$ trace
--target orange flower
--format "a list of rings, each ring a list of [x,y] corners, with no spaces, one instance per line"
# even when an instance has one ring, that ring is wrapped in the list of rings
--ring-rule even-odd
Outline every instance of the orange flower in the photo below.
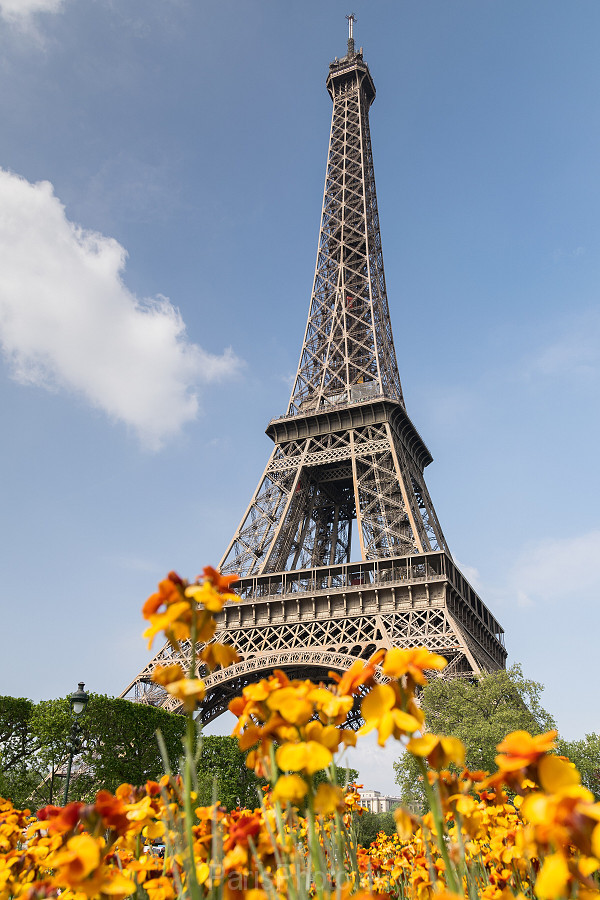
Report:
[[[46,806],[38,811],[37,816],[38,819],[47,823],[46,827],[50,834],[62,834],[74,829],[80,818],[81,812],[84,808],[84,804],[78,801],[74,801],[62,808],[51,805]]]
[[[509,734],[497,747],[500,752],[495,761],[501,771],[506,772],[513,772],[533,764],[548,751],[554,749],[555,745],[554,741],[558,732],[554,730],[541,735],[533,736],[524,731],[516,731]]]
[[[233,574],[227,575],[223,575],[217,570],[210,566],[203,567],[204,578],[208,581],[210,581],[215,590],[220,593],[230,593],[230,585],[240,580],[239,579],[239,575]]]
[[[57,870],[57,878],[71,887],[77,889],[81,882],[97,869],[100,863],[100,848],[97,840],[87,834],[81,834],[70,838],[64,851],[56,855],[52,860],[52,867]]]
[[[95,808],[102,818],[105,827],[124,833],[127,828],[129,821],[125,813],[125,806],[121,798],[112,795],[109,791],[102,790],[97,793],[96,797]]]
[[[407,649],[393,648],[387,651],[382,667],[385,674],[391,677],[398,678],[408,674],[415,683],[423,685],[428,681],[423,673],[427,670],[442,670],[447,664],[446,659],[440,655],[431,652],[424,647]]]
[[[181,589],[183,582],[181,578],[174,572],[170,572],[166,579],[162,580],[158,585],[159,589],[157,593],[150,596],[145,603],[142,610],[144,618],[149,619],[153,615],[157,613],[161,606],[167,606],[181,598]]]
[[[211,672],[219,666],[225,668],[235,662],[238,662],[240,658],[237,652],[233,646],[224,644],[217,642],[211,642],[204,647],[200,654],[200,658],[205,662]]]
[[[366,662],[360,659],[355,661],[350,668],[340,677],[336,672],[328,672],[329,676],[338,683],[337,691],[338,695],[352,695],[364,684],[372,683],[376,667],[381,662],[386,652],[382,649],[373,654],[370,659]]]
[[[171,664],[173,665],[165,666],[157,665],[153,671],[151,677],[153,682],[164,686],[182,679],[185,678],[185,674],[182,668],[179,664]]]

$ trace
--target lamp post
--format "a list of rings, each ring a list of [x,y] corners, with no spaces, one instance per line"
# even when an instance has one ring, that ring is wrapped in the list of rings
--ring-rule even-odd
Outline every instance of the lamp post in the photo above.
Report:
[[[78,720],[84,712],[90,697],[84,690],[84,682],[78,683],[78,690],[73,692],[69,699],[72,714],[74,718],[71,728],[67,748],[69,751],[69,755],[63,801],[63,806],[67,804],[69,786],[74,753],[81,748],[81,734],[82,730]]]

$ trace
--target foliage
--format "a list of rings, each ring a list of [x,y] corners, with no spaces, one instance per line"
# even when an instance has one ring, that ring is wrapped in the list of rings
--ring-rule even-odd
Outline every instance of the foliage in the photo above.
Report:
[[[422,691],[421,704],[429,729],[434,732],[458,738],[466,747],[466,766],[472,770],[493,771],[495,764],[496,746],[508,732],[522,730],[534,735],[556,728],[554,719],[541,705],[540,696],[544,685],[525,678],[520,665],[516,664],[508,669],[484,674],[472,680],[458,678],[449,680],[435,679],[428,682]],[[394,764],[396,783],[400,786],[402,802],[407,805],[427,806],[424,787],[415,757],[411,754],[405,754]]]
[[[258,802],[261,785],[258,779],[246,766],[246,753],[241,752],[237,740],[228,736],[202,736],[200,747],[200,754],[197,766],[199,788],[198,793],[199,803],[208,806],[213,802],[213,796],[219,804],[230,810],[238,806],[254,807]]]
[[[357,782],[359,777],[359,772],[355,769],[338,765],[334,765],[333,774],[334,783],[342,787],[346,787]],[[327,782],[332,777],[330,771],[326,769],[322,769],[314,774],[314,782],[317,787],[322,783]]]
[[[30,727],[30,721],[33,705],[28,699],[3,696],[0,700],[0,796],[11,796],[18,805],[24,804],[29,792],[38,778],[37,772],[32,771],[30,762],[36,749],[36,743]]]
[[[182,753],[182,738],[185,728],[185,720],[181,717],[155,707],[100,695],[92,695],[85,714],[81,721],[84,732],[84,748],[81,760],[94,771],[94,782],[102,788],[114,791],[121,783],[140,784],[148,780],[159,780],[164,770],[155,732],[160,729],[169,757],[177,762]]]
[[[140,784],[150,779],[157,780],[163,773],[163,764],[155,733],[160,728],[169,755],[177,762],[182,752],[181,740],[186,724],[183,718],[154,707],[92,694],[84,715],[79,720],[82,730],[82,751],[75,759],[69,793],[70,799],[91,799],[99,788],[114,790],[123,782]],[[36,704],[28,700],[5,697],[0,699],[0,795],[12,798],[16,804],[56,802],[64,787],[64,772],[67,755],[66,747],[73,721],[68,698],[42,701]]]
[[[583,785],[594,794],[596,800],[600,801],[600,735],[595,733],[585,735],[585,739],[569,741],[563,739],[559,740],[557,746],[558,752],[571,760],[580,772]]]
[[[372,844],[380,833],[389,837],[396,834],[396,825],[393,811],[376,813],[365,810],[360,815],[356,814],[353,818],[354,831],[358,845],[367,848]]]

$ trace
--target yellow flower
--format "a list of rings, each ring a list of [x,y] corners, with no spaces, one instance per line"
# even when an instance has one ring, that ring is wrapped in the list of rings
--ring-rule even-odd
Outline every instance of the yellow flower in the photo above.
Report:
[[[316,708],[319,712],[321,717],[324,721],[333,720],[339,724],[343,723],[347,716],[348,712],[352,709],[354,701],[351,695],[336,695],[324,687],[317,687],[310,691],[307,699],[314,703]],[[363,668],[361,663],[361,673]]]
[[[67,843],[67,849],[57,855],[52,861],[52,867],[58,870],[58,877],[72,887],[76,888],[80,882],[92,873],[100,865],[100,848],[98,842],[88,834],[82,834],[71,837]]]
[[[274,801],[278,801],[283,804],[287,803],[296,804],[300,804],[308,791],[308,785],[301,776],[295,774],[283,775],[278,778],[272,793],[272,797]]]
[[[385,674],[391,677],[398,678],[406,674],[412,677],[414,682],[422,685],[426,684],[427,679],[423,673],[427,670],[442,670],[447,664],[447,660],[439,654],[432,653],[424,647],[407,649],[393,648],[387,651],[382,667]]]
[[[311,740],[307,742],[295,743],[284,743],[276,752],[276,760],[279,767],[283,770],[303,771],[308,774],[312,774],[323,769],[332,762],[332,752],[321,744]]]
[[[326,783],[321,783],[318,788],[314,800],[314,808],[317,813],[323,815],[328,815],[332,814],[336,811],[343,811],[345,805],[343,793],[339,787]]]
[[[391,685],[376,685],[364,699],[361,705],[361,713],[365,723],[358,734],[366,734],[374,728],[378,728],[378,745],[383,746],[392,733],[397,739],[405,733],[412,733],[420,728],[420,724],[416,718],[396,707],[396,693]]]
[[[185,678],[185,674],[182,668],[178,663],[166,666],[157,665],[152,673],[151,678],[153,682],[164,686],[165,685]]]
[[[135,882],[123,874],[116,872],[106,876],[103,880],[100,886],[100,891],[103,896],[105,894],[113,898],[124,898],[136,892],[136,886]],[[95,895],[96,891],[92,893]]]
[[[174,640],[178,641],[189,637],[189,622],[183,621],[182,616],[190,613],[190,604],[184,600],[180,600],[170,604],[163,613],[157,613],[147,617],[151,623],[150,627],[143,633],[144,637],[148,638],[148,649],[151,648],[154,638],[160,631],[164,631],[167,636],[171,635]]]
[[[567,863],[563,856],[559,853],[549,855],[545,858],[541,869],[537,877],[534,890],[537,897],[541,900],[556,900],[567,895],[567,886],[569,879],[569,871]]]
[[[279,712],[283,719],[293,725],[302,725],[308,722],[312,718],[314,710],[313,705],[306,697],[307,690],[305,684],[295,686],[289,685],[271,693],[266,701],[269,709]]]
[[[174,900],[175,893],[171,879],[164,876],[144,881],[144,889],[147,893],[150,900]]]
[[[418,820],[409,812],[401,807],[397,807],[393,812],[397,834],[402,841],[407,841],[411,838],[418,826]]]
[[[411,739],[407,746],[408,751],[418,757],[426,757],[430,766],[435,769],[442,769],[452,762],[458,765],[464,765],[466,752],[464,746],[460,740],[454,737],[446,737],[427,733],[421,737]]]
[[[206,690],[204,682],[200,679],[191,679],[185,678],[178,681],[170,683],[165,686],[166,691],[172,696],[181,701],[186,712],[192,712],[196,707],[197,703],[202,701],[205,695]]]
[[[225,668],[235,662],[239,662],[239,656],[235,648],[231,645],[224,644],[217,642],[211,642],[204,647],[200,654],[201,659],[205,662],[211,672],[218,666]]]
[[[219,592],[215,589],[210,581],[206,580],[201,584],[196,584],[188,586],[185,590],[185,596],[192,599],[210,612],[220,612],[228,600],[236,601],[240,601],[240,596],[231,592],[223,593]]]
[[[340,732],[336,726],[332,725],[325,726],[319,721],[315,720],[308,722],[304,730],[305,737],[309,740],[316,741],[323,745],[333,753],[337,751],[340,741],[343,736],[343,732]],[[354,732],[351,733],[355,736]]]
[[[579,773],[573,764],[568,761],[553,755],[546,755],[541,758],[538,767],[538,772],[541,785],[546,792],[551,793],[555,793],[566,787],[581,784],[581,778]]]

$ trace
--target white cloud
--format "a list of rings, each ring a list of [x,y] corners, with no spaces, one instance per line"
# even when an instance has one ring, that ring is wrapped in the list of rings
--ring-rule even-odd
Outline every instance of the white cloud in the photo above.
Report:
[[[55,13],[60,11],[64,4],[64,0],[0,0],[0,16],[10,23],[27,27],[36,13],[42,12]]]
[[[140,300],[121,281],[127,253],[116,240],[81,228],[69,221],[49,182],[31,183],[0,168],[0,342],[14,378],[22,383],[75,392],[113,418],[133,427],[144,442],[155,448],[198,415],[197,386],[234,374],[241,364],[230,348],[217,356],[188,341],[179,311],[164,297]]]
[[[575,604],[580,612],[584,605],[593,605],[596,609],[600,595],[600,571],[596,563],[600,558],[600,529],[570,538],[549,539],[531,546],[522,553],[512,569],[510,580],[510,586],[519,603],[526,606],[547,606],[551,604]]]

